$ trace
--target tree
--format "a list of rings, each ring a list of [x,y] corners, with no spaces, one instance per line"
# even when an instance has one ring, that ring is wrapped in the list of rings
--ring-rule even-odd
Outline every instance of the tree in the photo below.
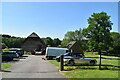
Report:
[[[116,32],[111,32],[110,34],[113,40],[113,46],[120,46],[120,33]]]
[[[61,40],[58,39],[60,38],[55,38],[53,41],[53,46],[56,47],[60,45],[61,45]]]
[[[68,31],[65,35],[63,40],[61,44],[63,45],[61,46],[65,46],[71,41],[77,41],[81,43],[83,38],[82,31],[81,27],[79,30],[72,31]]]
[[[5,43],[1,43],[2,45],[2,49],[8,48],[7,47]]]
[[[100,13],[94,13],[90,16],[92,17],[89,17],[88,22],[89,25],[88,26],[86,29],[83,29],[83,34],[87,39],[88,37],[88,42],[90,50],[91,49],[96,49],[100,55],[100,58],[99,69],[101,69],[101,50],[105,50],[109,48],[109,46],[113,45],[111,43],[111,41],[112,39],[110,35],[110,31],[112,28],[112,24],[114,23],[111,23],[110,18],[111,17],[106,14],[108,13],[102,12]]]
[[[111,53],[113,56],[114,54],[117,55],[115,54],[120,55],[119,51],[120,53],[120,33],[116,32],[112,32],[110,33],[113,41],[112,42],[113,46],[111,48],[110,46],[109,53]]]
[[[7,47],[12,48],[20,48],[22,43],[25,38],[15,37],[12,36],[12,37],[9,35],[2,35],[2,43],[6,44]]]
[[[47,37],[43,39],[47,47],[49,44],[49,48],[51,46],[53,46],[53,42],[52,38],[48,37]]]

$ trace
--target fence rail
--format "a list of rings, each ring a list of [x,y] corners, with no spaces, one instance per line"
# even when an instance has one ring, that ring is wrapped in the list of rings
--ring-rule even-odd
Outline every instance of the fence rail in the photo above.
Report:
[[[98,65],[70,65],[73,66],[100,66]],[[103,66],[107,66],[120,68],[120,66],[108,65],[100,65]],[[67,66],[69,65],[65,65],[63,66]]]
[[[64,70],[64,66],[71,66],[69,65],[64,65],[64,59],[63,61],[64,57],[62,54],[60,57],[60,71],[63,71]],[[100,66],[104,66],[115,67],[120,68],[120,66],[110,65],[103,64]],[[99,64],[95,65],[70,65],[73,66],[99,66]],[[111,58],[107,58],[101,57],[104,59],[111,59],[114,60]],[[93,57],[86,57],[89,58],[93,58]],[[116,60],[120,60],[120,59],[113,59]],[[95,58],[96,58],[95,56],[94,59]],[[97,57],[97,58],[98,58],[99,57]]]

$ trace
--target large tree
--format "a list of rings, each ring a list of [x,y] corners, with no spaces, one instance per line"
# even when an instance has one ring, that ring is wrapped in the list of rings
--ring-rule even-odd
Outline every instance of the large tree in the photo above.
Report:
[[[110,20],[110,16],[108,16],[106,12],[102,12],[100,13],[94,13],[90,16],[92,17],[89,17],[88,22],[89,25],[88,26],[86,29],[83,29],[83,34],[87,39],[88,37],[88,42],[90,50],[91,49],[96,49],[100,55],[100,62],[99,65],[100,63],[99,69],[101,69],[101,50],[105,50],[109,48],[109,46],[113,45],[111,43],[112,38],[110,36],[110,30],[112,30],[112,25],[113,23],[112,24]]]

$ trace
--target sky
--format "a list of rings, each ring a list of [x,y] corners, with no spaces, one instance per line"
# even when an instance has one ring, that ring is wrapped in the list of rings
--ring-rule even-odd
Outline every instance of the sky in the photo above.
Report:
[[[101,11],[107,12],[108,15],[111,16],[110,20],[111,20],[113,24],[112,28],[112,32],[118,32],[118,3],[116,2],[3,2],[2,5],[2,34],[7,34],[18,37],[26,37],[32,33],[33,32],[37,33],[41,38],[45,37],[58,38],[62,40],[64,37],[65,33],[67,33],[67,31],[74,31],[80,28],[87,28],[88,26],[88,24],[87,19],[94,13],[98,13],[103,12]]]

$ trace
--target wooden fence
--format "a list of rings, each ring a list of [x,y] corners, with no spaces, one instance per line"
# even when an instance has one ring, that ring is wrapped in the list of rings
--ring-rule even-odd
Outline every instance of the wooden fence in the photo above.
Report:
[[[64,65],[64,60],[63,59],[64,59],[64,55],[62,55],[60,56],[60,71],[64,71],[64,66],[68,66],[68,65]],[[114,65],[105,65],[105,64],[102,64],[101,66],[117,67],[117,68],[120,68],[120,66],[114,66]],[[71,65],[71,66],[99,66],[99,65]],[[103,59],[109,59],[109,58],[103,58]],[[113,59],[116,60],[116,59]],[[111,59],[111,58],[110,58]],[[117,59],[118,60],[118,59]]]

